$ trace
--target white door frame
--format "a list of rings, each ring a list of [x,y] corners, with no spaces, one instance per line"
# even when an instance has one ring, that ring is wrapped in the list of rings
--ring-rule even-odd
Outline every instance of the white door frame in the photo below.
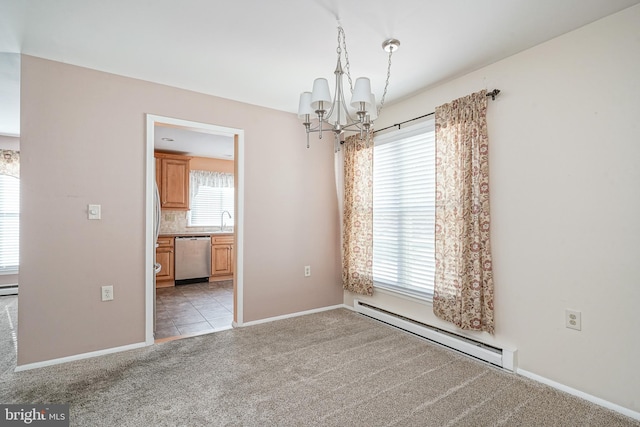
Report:
[[[146,146],[145,223],[145,345],[154,345],[153,327],[154,321],[154,257],[155,249],[153,229],[153,213],[155,170],[154,147],[154,129],[156,124],[165,124],[189,128],[202,129],[222,135],[234,137],[235,141],[235,159],[237,175],[233,178],[236,185],[235,241],[236,255],[234,277],[235,319],[234,326],[243,326],[243,254],[244,212],[244,130],[154,115],[146,114]]]

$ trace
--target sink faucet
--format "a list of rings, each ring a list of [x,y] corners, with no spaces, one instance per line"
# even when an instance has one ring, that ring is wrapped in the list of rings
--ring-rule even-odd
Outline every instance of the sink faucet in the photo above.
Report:
[[[221,230],[222,232],[224,228],[226,224],[225,225],[224,218],[224,214],[226,213],[230,219],[232,218],[231,214],[227,211],[226,210],[221,213]]]

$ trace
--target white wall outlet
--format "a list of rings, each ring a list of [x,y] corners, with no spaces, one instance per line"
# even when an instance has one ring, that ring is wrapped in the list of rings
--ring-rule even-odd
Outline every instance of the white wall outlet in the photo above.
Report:
[[[581,329],[581,312],[573,310],[566,309],[565,316],[565,323],[567,328],[574,329],[580,331]]]
[[[311,266],[305,266],[304,269],[304,276],[306,277],[310,277],[311,275]]]
[[[89,204],[87,209],[88,219],[91,220],[100,220],[101,218],[101,205],[97,204]]]
[[[113,288],[114,287],[110,285],[108,286],[102,286],[101,291],[102,298],[100,299],[103,301],[110,301],[114,299]]]

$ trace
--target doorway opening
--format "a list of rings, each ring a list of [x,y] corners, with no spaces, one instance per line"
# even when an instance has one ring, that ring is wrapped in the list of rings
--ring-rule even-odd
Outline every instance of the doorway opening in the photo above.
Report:
[[[240,326],[243,322],[243,222],[244,188],[244,131],[240,129],[147,114],[146,187],[146,308],[146,344],[151,346],[155,341],[157,307],[162,312],[160,324],[165,328],[159,338],[171,339],[169,326],[173,324],[181,337],[222,330],[229,319],[229,326]],[[197,277],[175,281],[175,239],[186,236],[196,239],[209,238],[211,242],[211,269]],[[164,306],[157,306],[156,301],[169,304],[184,302],[187,311],[172,313],[178,317],[168,321]],[[231,208],[228,199],[220,217],[217,205],[223,195],[233,193]],[[182,183],[169,182],[169,177],[185,177],[185,168],[189,178],[184,178]],[[220,185],[228,189],[231,183],[232,191],[207,188],[218,186],[216,179],[222,180]],[[155,215],[155,205],[164,207],[157,221]],[[213,195],[219,198],[203,200],[202,194]],[[161,192],[156,203],[156,183]],[[210,203],[216,204],[216,209],[207,209]],[[201,186],[204,191],[190,191]],[[164,265],[165,270],[157,272],[159,266]],[[197,199],[200,204],[194,207],[193,201]],[[187,187],[195,179],[195,187]],[[218,265],[226,263],[226,270]],[[159,159],[168,159],[164,165]],[[188,159],[181,166],[181,159]],[[156,168],[159,172],[156,182]]]

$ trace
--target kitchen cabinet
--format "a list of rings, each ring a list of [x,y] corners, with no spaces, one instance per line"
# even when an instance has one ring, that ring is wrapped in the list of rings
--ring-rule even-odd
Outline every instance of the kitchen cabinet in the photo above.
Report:
[[[212,235],[211,240],[211,274],[210,281],[221,280],[227,280],[233,278],[234,268],[234,235]]]
[[[189,175],[190,169],[189,164],[191,157],[167,153],[155,152],[154,155],[156,159],[156,181],[159,190],[162,209],[179,210],[189,210]]]
[[[174,237],[158,237],[157,241],[158,245],[156,249],[156,263],[160,263],[161,267],[160,272],[156,274],[156,288],[174,286]]]

